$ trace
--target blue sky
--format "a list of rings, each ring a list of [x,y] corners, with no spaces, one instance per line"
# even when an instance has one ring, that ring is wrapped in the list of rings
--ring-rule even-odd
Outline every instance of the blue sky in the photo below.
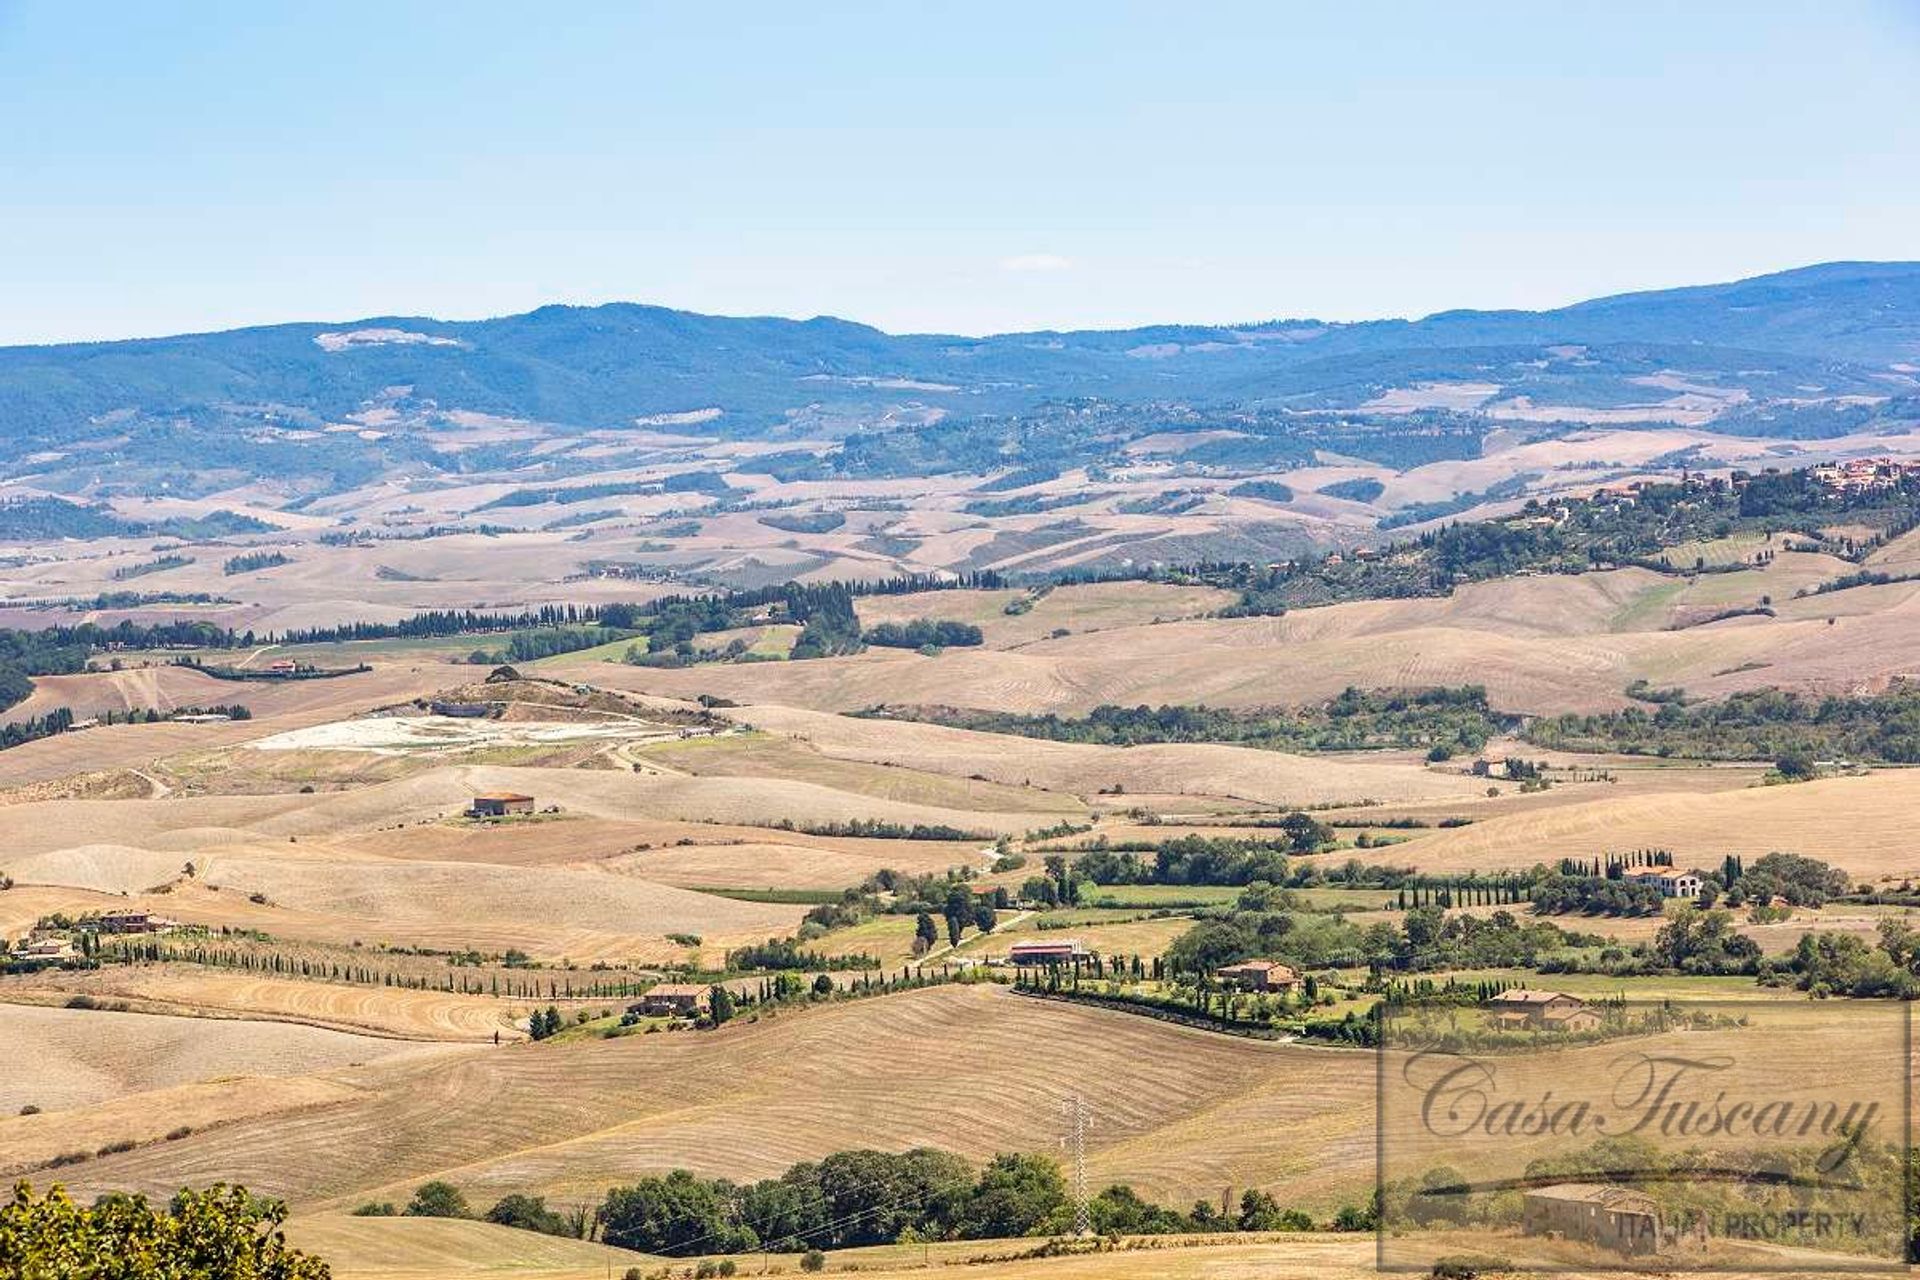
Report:
[[[107,337],[382,314],[492,315],[555,301],[637,300],[725,313],[837,314],[898,330],[984,331],[1302,316],[1348,319],[1466,307],[1545,306],[1628,289],[1717,280],[1836,258],[1920,258],[1920,0],[1583,5],[1527,3],[1125,4],[420,4],[0,3],[0,343]]]

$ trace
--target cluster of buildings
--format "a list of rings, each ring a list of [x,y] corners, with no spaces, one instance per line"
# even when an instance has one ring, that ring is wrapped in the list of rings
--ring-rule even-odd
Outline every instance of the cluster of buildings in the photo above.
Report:
[[[1294,969],[1278,961],[1266,959],[1252,959],[1217,968],[1212,976],[1223,985],[1249,992],[1290,994],[1302,987],[1301,977]],[[1078,939],[1016,941],[1010,949],[1005,963],[1016,968],[1066,966],[1089,961],[1093,955]]]
[[[1820,464],[1810,469],[1810,474],[1818,482],[1837,493],[1863,493],[1896,488],[1905,480],[1920,477],[1920,461],[1898,460],[1884,457],[1848,459],[1844,461]]]
[[[710,989],[706,985],[685,983],[660,983],[648,989],[632,1009],[645,1016],[673,1016],[696,1017],[707,1010],[710,998]]]

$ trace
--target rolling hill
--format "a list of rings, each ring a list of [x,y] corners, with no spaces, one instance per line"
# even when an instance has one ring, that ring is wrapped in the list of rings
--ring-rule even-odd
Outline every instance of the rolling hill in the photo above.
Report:
[[[632,304],[544,309],[471,323],[396,316],[128,341],[0,349],[0,420],[9,423],[0,466],[71,491],[101,478],[146,492],[191,490],[195,445],[221,443],[219,477],[301,478],[337,491],[408,466],[467,473],[499,460],[500,441],[469,443],[451,458],[436,449],[434,433],[505,421],[571,436],[598,430],[670,438],[687,431],[734,440],[831,440],[882,424],[908,441],[905,461],[854,460],[869,470],[957,469],[933,432],[997,417],[1041,415],[1024,451],[1043,458],[1066,428],[1040,411],[1073,400],[1150,407],[1120,429],[1150,437],[1166,406],[1236,406],[1257,439],[1290,433],[1260,413],[1368,412],[1387,436],[1433,435],[1433,421],[1736,423],[1753,435],[1824,436],[1884,417],[1907,420],[1920,356],[1920,263],[1833,263],[1727,284],[1601,298],[1550,312],[1446,312],[1422,319],[1335,324],[1311,320],[998,336],[894,335],[839,319],[720,318]],[[1211,453],[1229,459],[1249,447],[1232,438],[1209,441]],[[82,445],[88,476],[70,473]],[[1478,454],[1476,432],[1460,446]]]

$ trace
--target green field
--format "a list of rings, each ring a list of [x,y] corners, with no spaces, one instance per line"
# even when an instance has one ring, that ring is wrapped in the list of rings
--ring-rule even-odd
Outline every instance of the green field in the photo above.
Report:
[[[1137,885],[1092,886],[1082,890],[1082,901],[1090,906],[1169,908],[1217,906],[1234,902],[1242,890],[1230,886]]]
[[[791,905],[819,905],[838,902],[843,894],[833,890],[794,888],[702,887],[699,891],[715,896],[749,902]]]

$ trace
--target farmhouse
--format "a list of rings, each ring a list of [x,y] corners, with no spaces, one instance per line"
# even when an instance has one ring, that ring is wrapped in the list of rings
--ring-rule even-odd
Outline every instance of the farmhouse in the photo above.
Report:
[[[476,795],[468,812],[471,817],[502,817],[514,814],[530,814],[534,812],[535,798],[522,793],[504,792],[492,792]]]
[[[98,918],[97,926],[100,932],[115,934],[142,934],[163,932],[177,926],[176,922],[144,910],[126,909],[102,913]]]
[[[1014,943],[1009,952],[1008,962],[1016,966],[1041,966],[1069,964],[1089,959],[1091,954],[1077,939],[1064,939],[1057,941],[1024,941]]]
[[[1695,873],[1677,871],[1671,868],[1657,868],[1633,872],[1628,878],[1657,888],[1664,898],[1698,898],[1701,892],[1702,878]]]
[[[15,959],[33,961],[50,961],[67,959],[76,954],[70,940],[63,937],[24,938],[16,945],[12,954]]]
[[[664,983],[653,987],[644,994],[637,1007],[640,1013],[650,1016],[691,1016],[699,1014],[708,1006],[709,988],[698,984]]]
[[[1276,961],[1257,959],[1219,968],[1214,975],[1219,981],[1236,985],[1245,991],[1268,992],[1291,992],[1300,985],[1299,977],[1293,969]]]
[[[1496,1027],[1565,1031],[1583,1031],[1597,1029],[1603,1021],[1598,1013],[1575,996],[1549,991],[1518,988],[1502,992],[1486,1002]]]
[[[1550,1235],[1583,1242],[1628,1256],[1656,1253],[1661,1245],[1661,1224],[1653,1197],[1626,1187],[1597,1184],[1566,1183],[1532,1189],[1523,1195],[1523,1230],[1530,1235]]]

